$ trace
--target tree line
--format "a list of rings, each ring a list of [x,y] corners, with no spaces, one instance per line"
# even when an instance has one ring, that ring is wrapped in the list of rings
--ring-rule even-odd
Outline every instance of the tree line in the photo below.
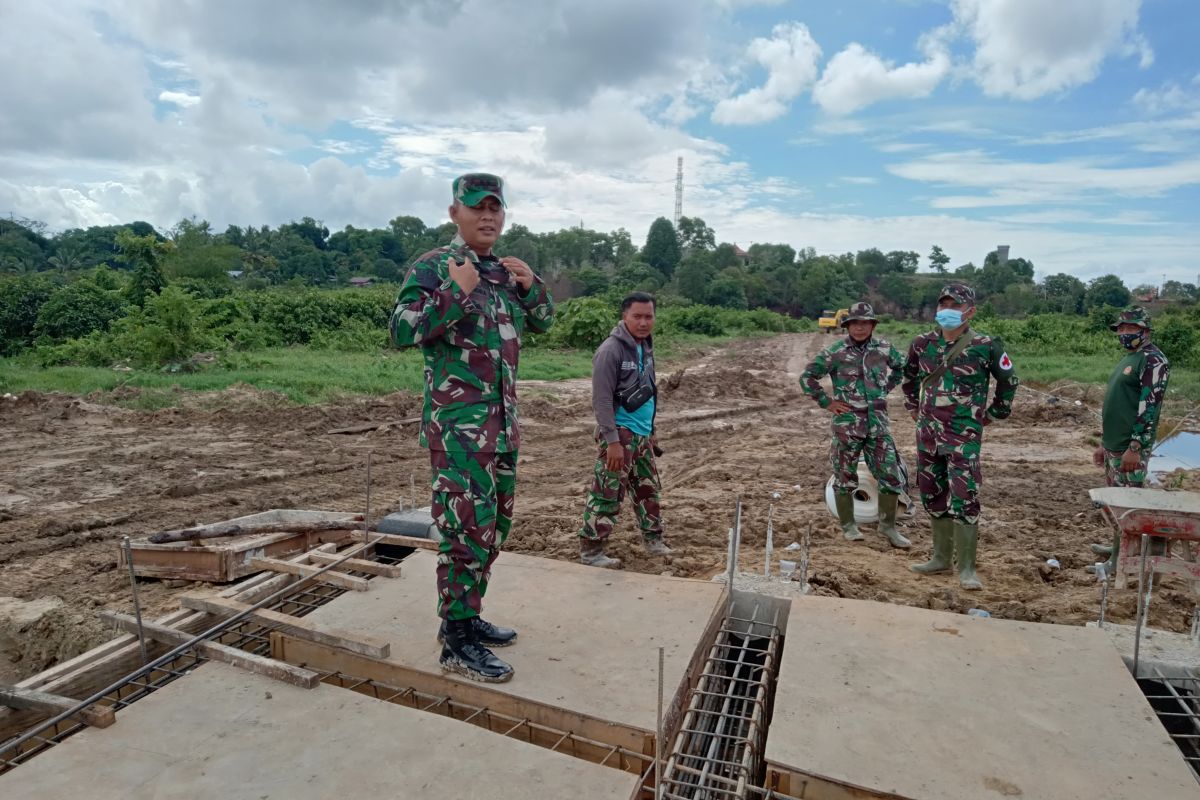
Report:
[[[766,309],[797,317],[813,317],[865,297],[874,301],[879,311],[899,318],[928,317],[942,285],[951,276],[972,284],[989,307],[1002,317],[1054,312],[1083,315],[1096,308],[1125,306],[1132,298],[1158,296],[1153,286],[1127,288],[1119,275],[1105,275],[1086,283],[1064,272],[1035,280],[1034,262],[1023,257],[1002,259],[996,250],[986,254],[980,266],[969,260],[951,268],[952,257],[936,244],[924,258],[916,251],[882,251],[874,247],[844,254],[818,254],[812,247],[796,249],[787,244],[755,243],[745,249],[717,238],[716,232],[698,217],[682,217],[677,227],[661,216],[650,225],[641,248],[624,228],[607,233],[579,227],[538,234],[519,224],[508,227],[498,250],[522,258],[549,282],[557,298],[616,295],[634,289],[656,292],[666,304],[705,304],[730,309]],[[0,220],[0,272],[12,277],[43,276],[65,284],[81,278],[102,283],[112,277],[87,277],[97,270],[124,274],[126,296],[135,306],[170,282],[198,295],[290,284],[324,287],[344,285],[354,276],[399,282],[412,259],[450,240],[455,230],[451,223],[430,227],[414,216],[398,216],[381,229],[349,226],[332,233],[323,223],[308,216],[275,228],[231,225],[217,233],[205,220],[185,219],[163,233],[146,222],[72,229],[50,235],[42,223],[16,219]],[[1169,280],[1162,288],[1162,299],[1196,301],[1197,286]]]

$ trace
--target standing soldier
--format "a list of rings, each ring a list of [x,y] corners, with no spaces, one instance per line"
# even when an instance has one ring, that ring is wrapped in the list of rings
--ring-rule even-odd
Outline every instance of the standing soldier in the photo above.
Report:
[[[970,330],[969,323],[976,313],[974,290],[961,283],[950,283],[943,288],[938,301],[936,319],[939,329],[914,338],[904,366],[904,403],[917,424],[918,484],[923,506],[932,518],[933,555],[930,561],[910,567],[918,573],[931,574],[949,571],[956,560],[961,587],[972,591],[983,588],[975,572],[980,507],[978,492],[981,484],[980,453],[984,427],[1009,416],[1019,380],[1000,340]],[[990,376],[997,380],[996,390],[991,405],[987,405]]]
[[[846,539],[856,542],[864,538],[855,525],[853,494],[858,487],[858,464],[861,453],[879,485],[879,529],[894,547],[907,549],[912,543],[895,528],[898,497],[905,489],[905,478],[891,434],[887,408],[887,396],[900,381],[903,358],[887,340],[872,337],[877,322],[870,304],[860,301],[852,306],[841,325],[847,329],[848,337],[829,345],[807,366],[801,377],[804,392],[833,414],[830,459],[833,470],[836,505],[839,521]],[[831,378],[833,398],[825,393],[819,381],[827,373]]]
[[[580,538],[580,557],[583,564],[604,568],[619,568],[622,562],[604,553],[604,543],[613,530],[622,499],[628,488],[641,528],[647,554],[666,556],[672,552],[663,540],[663,526],[660,507],[660,480],[655,461],[658,450],[654,428],[657,396],[652,335],[655,319],[656,301],[652,295],[635,291],[622,300],[621,319],[594,354],[592,377],[592,404],[597,423],[596,436],[600,449],[594,468],[593,484],[586,501]]]
[[[1110,325],[1127,353],[1110,375],[1102,412],[1102,442],[1093,455],[1096,466],[1104,466],[1107,486],[1143,487],[1145,481],[1147,461],[1155,443],[1161,406],[1164,400],[1170,373],[1170,365],[1164,354],[1151,340],[1150,314],[1141,307],[1133,307],[1121,312],[1116,323]],[[1110,575],[1115,571],[1120,537],[1117,533],[1112,547],[1093,544],[1094,553],[1110,556],[1107,566]],[[1155,540],[1156,549],[1161,544]]]
[[[420,346],[424,356],[424,403],[420,443],[431,451],[432,513],[440,538],[437,570],[440,654],[440,666],[476,681],[501,682],[511,679],[513,668],[486,648],[514,644],[517,632],[485,622],[480,615],[492,565],[510,530],[514,506],[517,454],[520,442],[516,385],[521,336],[525,330],[545,332],[552,324],[553,305],[545,286],[524,261],[511,256],[497,258],[492,251],[503,229],[506,206],[501,178],[488,174],[466,174],[453,181],[449,215],[459,231],[451,243],[420,256],[409,269],[390,321],[391,341],[398,346]]]

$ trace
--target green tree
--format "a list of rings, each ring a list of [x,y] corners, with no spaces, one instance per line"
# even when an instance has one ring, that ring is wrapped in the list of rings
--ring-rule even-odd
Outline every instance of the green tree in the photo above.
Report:
[[[1181,282],[1173,280],[1169,280],[1164,282],[1161,296],[1164,299],[1194,301],[1198,299],[1198,290],[1195,284]]]
[[[1082,281],[1074,276],[1064,273],[1047,276],[1042,282],[1042,288],[1047,300],[1048,306],[1051,310],[1066,313],[1081,314],[1084,310],[1084,299],[1087,288]]]
[[[712,250],[716,248],[715,233],[701,218],[681,216],[677,232],[679,241],[683,250]]]
[[[652,223],[648,233],[647,240],[641,255],[642,260],[668,278],[672,276],[681,259],[681,247],[673,225],[665,217],[659,217]]]
[[[796,258],[796,251],[787,244],[779,244],[762,243],[751,245],[747,252],[749,263],[749,267],[752,272],[770,272],[782,267],[794,265]]]
[[[122,229],[117,233],[115,241],[119,252],[117,259],[132,268],[133,272],[126,288],[126,299],[135,305],[141,306],[148,295],[160,293],[167,283],[162,268],[162,261],[174,251],[174,245],[167,241],[160,241],[156,235],[137,235],[127,229]]]
[[[919,265],[919,254],[913,251],[890,251],[886,256],[887,269],[891,272],[910,273],[915,273]]]
[[[947,270],[947,266],[950,260],[941,247],[934,244],[928,258],[932,269],[939,274],[945,274]]]
[[[0,355],[7,356],[13,355],[32,343],[34,330],[40,309],[53,295],[58,287],[54,281],[44,274],[26,276],[19,278],[8,278],[0,280]]]
[[[717,275],[708,285],[705,301],[710,305],[725,308],[744,310],[748,308],[748,301],[742,271],[736,268],[730,268]]]
[[[1090,309],[1105,306],[1121,308],[1127,306],[1130,302],[1131,295],[1121,279],[1117,275],[1109,274],[1094,279],[1089,282],[1085,297],[1085,306]]]
[[[586,266],[577,270],[573,270],[567,273],[573,285],[577,290],[577,294],[583,296],[590,296],[602,294],[609,288],[610,282],[608,274],[601,270],[591,266]]]
[[[709,284],[717,274],[712,253],[704,251],[693,251],[683,259],[677,268],[672,282],[681,296],[698,303],[706,302],[709,289]]]
[[[878,248],[870,248],[858,252],[855,257],[855,264],[859,278],[864,281],[879,277],[890,271],[887,257]]]

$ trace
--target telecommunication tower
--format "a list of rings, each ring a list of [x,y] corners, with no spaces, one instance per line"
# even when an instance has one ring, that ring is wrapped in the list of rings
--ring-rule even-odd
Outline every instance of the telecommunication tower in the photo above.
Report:
[[[683,156],[677,158],[677,174],[675,188],[674,227],[678,229],[682,212],[683,188]]]

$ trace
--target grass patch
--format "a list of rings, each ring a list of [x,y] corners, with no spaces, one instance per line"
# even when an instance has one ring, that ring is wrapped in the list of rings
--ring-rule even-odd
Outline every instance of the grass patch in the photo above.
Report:
[[[105,392],[122,387],[135,387],[145,390],[124,404],[142,408],[158,408],[173,405],[182,392],[220,391],[238,383],[280,393],[297,404],[325,403],[349,395],[383,395],[398,391],[422,392],[423,364],[419,351],[335,352],[296,347],[231,353],[195,372],[165,372],[150,370],[117,371],[105,368],[66,366],[41,368],[29,358],[0,359],[0,390],[15,393],[26,390],[84,395],[97,391]],[[521,354],[521,377],[530,379],[557,380],[591,375],[591,354],[572,350],[563,351],[530,349]]]

